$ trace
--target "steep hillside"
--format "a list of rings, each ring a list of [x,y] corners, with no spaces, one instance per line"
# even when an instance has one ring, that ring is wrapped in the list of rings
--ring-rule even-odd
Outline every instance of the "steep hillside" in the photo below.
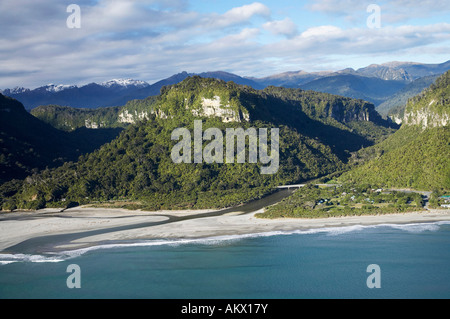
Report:
[[[404,123],[408,125],[419,125],[424,128],[433,127],[439,127],[448,125],[450,122],[450,70],[437,79],[435,83],[431,85],[429,89],[425,90],[420,94],[409,100],[404,113]]]
[[[56,128],[66,131],[72,131],[81,128],[90,128],[94,129],[103,128],[123,128],[130,124],[135,123],[147,117],[152,113],[153,105],[157,98],[152,96],[142,100],[134,100],[127,102],[124,106],[99,108],[95,109],[83,109],[64,106],[50,105],[40,106],[30,111],[32,115]]]
[[[450,190],[450,146],[448,141],[450,140],[450,127],[441,127],[429,128],[424,131],[417,127],[403,128],[392,137],[392,143],[402,145],[391,150],[385,150],[381,148],[377,153],[379,157],[371,160],[367,163],[348,172],[341,176],[340,180],[355,183],[365,183],[377,186],[387,187],[410,188],[421,190],[426,190],[439,189]],[[404,143],[396,142],[398,140]]]
[[[443,75],[427,90],[409,101],[405,111],[404,123],[400,130],[381,143],[359,152],[357,158],[371,160],[342,175],[339,180],[357,183],[368,183],[373,185],[395,187],[410,187],[423,190],[439,189],[450,190],[450,129],[449,125],[450,107],[450,101],[449,97],[450,91],[450,71]]]
[[[380,65],[374,64],[364,68],[358,69],[357,72],[363,75],[376,77],[384,80],[407,81],[412,81],[413,77],[406,72],[403,68],[397,68],[386,65]]]
[[[65,161],[76,160],[80,154],[92,151],[101,145],[109,141],[118,134],[117,130],[110,129],[104,130],[92,130],[82,129],[75,131],[70,134],[56,129],[48,124],[43,122],[26,112],[22,104],[18,101],[0,94],[0,184],[5,181],[15,178],[23,178],[32,173],[33,171],[47,167],[54,167],[60,165]]]

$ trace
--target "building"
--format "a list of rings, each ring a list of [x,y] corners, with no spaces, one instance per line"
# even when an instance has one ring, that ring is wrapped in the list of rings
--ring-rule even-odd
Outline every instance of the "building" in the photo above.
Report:
[[[439,198],[444,200],[446,204],[447,203],[450,203],[450,195],[446,195],[439,197]]]

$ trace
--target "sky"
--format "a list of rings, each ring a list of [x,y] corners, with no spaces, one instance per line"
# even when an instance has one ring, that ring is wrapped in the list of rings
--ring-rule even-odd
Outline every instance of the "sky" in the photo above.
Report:
[[[339,70],[349,67],[357,69],[374,63],[378,64],[394,61],[408,61],[426,63],[440,63],[450,60],[450,0],[264,0],[258,1],[216,0],[0,0],[0,89],[19,87],[36,88],[50,83],[79,85],[119,78],[130,78],[154,83],[182,71],[197,73],[220,70],[250,77],[263,77],[285,72],[304,70],[308,72]]]

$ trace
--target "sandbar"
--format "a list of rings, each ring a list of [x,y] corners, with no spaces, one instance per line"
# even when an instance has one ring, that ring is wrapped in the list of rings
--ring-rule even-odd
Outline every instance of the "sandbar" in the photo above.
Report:
[[[337,227],[358,225],[405,224],[444,221],[450,221],[450,210],[426,210],[418,212],[369,216],[356,216],[307,219],[288,218],[280,219],[266,219],[256,218],[255,213],[262,212],[262,208],[252,212],[241,212],[237,210],[216,215],[217,210],[190,210],[149,212],[120,209],[81,207],[77,207],[63,211],[48,209],[31,212],[17,212],[0,214],[0,252],[9,252],[20,253],[15,249],[21,243],[38,238],[50,238],[55,235],[73,235],[63,242],[55,242],[54,247],[60,249],[75,249],[104,242],[110,242],[155,239],[205,238],[210,237],[302,230],[330,227]]]

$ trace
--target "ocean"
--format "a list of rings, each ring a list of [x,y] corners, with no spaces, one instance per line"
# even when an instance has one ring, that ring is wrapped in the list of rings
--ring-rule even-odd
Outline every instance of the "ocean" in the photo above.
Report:
[[[285,232],[279,232],[185,240],[152,240],[102,245],[66,252],[39,254],[0,254],[0,298],[69,298],[198,299],[340,299],[369,298],[380,299],[415,298],[446,299],[450,297],[450,222],[434,222],[396,225],[356,226]]]

